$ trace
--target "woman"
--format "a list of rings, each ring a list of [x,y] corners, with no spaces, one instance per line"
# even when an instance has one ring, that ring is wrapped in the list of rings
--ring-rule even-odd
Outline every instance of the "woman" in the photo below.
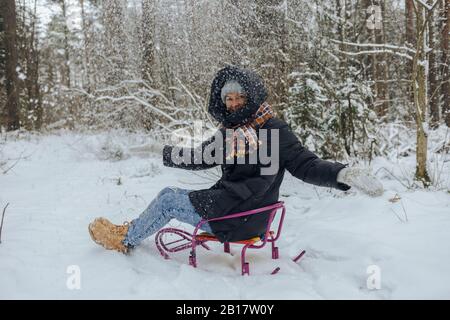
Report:
[[[252,71],[230,66],[219,71],[212,83],[208,112],[222,125],[217,134],[205,141],[196,149],[184,148],[179,151],[174,146],[165,146],[163,152],[163,162],[165,166],[193,170],[202,170],[221,165],[222,176],[210,189],[194,190],[167,187],[163,189],[138,218],[123,225],[115,225],[104,218],[97,218],[89,226],[89,231],[93,240],[107,249],[111,249],[126,253],[167,224],[172,218],[196,226],[201,219],[210,219],[266,206],[278,202],[280,186],[286,169],[296,177],[308,183],[320,186],[331,187],[344,191],[354,187],[372,196],[382,195],[383,188],[376,178],[364,170],[356,168],[347,168],[341,163],[325,161],[303,147],[286,123],[277,117],[270,106],[266,101],[267,93],[261,78]],[[222,242],[229,242],[247,239],[263,233],[268,219],[268,214],[260,214],[242,218],[238,218],[207,223],[202,226],[203,230],[213,234]],[[276,160],[276,170],[269,170],[269,165],[258,152],[264,147],[267,155],[277,155]],[[213,150],[211,155],[226,160],[213,162],[204,159],[193,161],[197,154],[203,155],[208,148]],[[260,129],[267,129],[264,139],[260,139],[264,130]],[[218,145],[227,147],[214,148]]]

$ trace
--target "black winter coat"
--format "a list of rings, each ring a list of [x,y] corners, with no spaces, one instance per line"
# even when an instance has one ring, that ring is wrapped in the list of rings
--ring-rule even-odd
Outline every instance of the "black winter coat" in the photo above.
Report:
[[[315,154],[304,148],[285,122],[275,117],[268,120],[261,129],[267,129],[267,147],[269,156],[278,151],[279,156],[278,171],[271,175],[261,175],[261,168],[271,166],[261,161],[258,154],[256,164],[249,164],[247,154],[245,164],[226,164],[225,159],[221,165],[222,175],[221,179],[208,189],[192,191],[189,195],[192,204],[198,213],[205,219],[209,219],[258,208],[278,202],[279,190],[286,169],[294,176],[308,183],[320,186],[331,187],[343,190],[349,190],[349,186],[336,182],[337,174],[346,165],[331,162],[320,159]],[[265,101],[267,95],[262,80],[253,72],[233,67],[226,67],[218,73],[212,84],[209,112],[226,127],[247,122],[256,111],[261,103]],[[264,233],[268,218],[268,213],[263,213],[246,217],[210,222],[211,230],[222,243],[247,239]],[[241,84],[247,94],[247,106],[232,114],[228,113],[220,95],[221,89],[228,79],[235,79]],[[163,152],[163,162],[165,166],[194,170],[208,169],[219,164],[211,164],[195,162],[175,164],[171,157],[173,146],[165,146]],[[278,130],[279,138],[278,150],[271,150],[271,141],[273,134],[273,130]],[[216,135],[199,145],[197,150],[202,152],[213,145]],[[196,150],[192,148],[183,148],[179,154],[181,156],[188,154],[192,161]]]

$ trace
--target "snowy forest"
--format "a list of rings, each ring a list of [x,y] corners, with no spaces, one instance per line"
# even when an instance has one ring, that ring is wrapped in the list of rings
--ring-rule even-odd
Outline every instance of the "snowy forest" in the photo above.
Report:
[[[125,1],[121,0],[91,1],[54,0],[40,3],[52,9],[45,25],[37,9],[38,1],[2,1],[2,5],[1,92],[1,123],[3,130],[99,129],[116,127],[166,134],[194,119],[208,119],[205,113],[211,78],[218,69],[228,64],[246,67],[256,71],[264,78],[269,88],[269,100],[279,113],[295,130],[302,142],[325,158],[359,157],[370,160],[376,155],[386,155],[394,149],[414,153],[414,146],[405,146],[402,136],[416,130],[418,162],[417,177],[426,184],[431,183],[426,168],[427,131],[450,125],[449,94],[449,1],[400,1],[346,0],[288,1],[284,0],[238,1]],[[441,152],[448,150],[448,146],[442,145]]]
[[[215,293],[218,299],[299,298],[450,298],[449,257],[439,262],[435,257],[449,251],[450,201],[450,0],[28,0],[0,0],[0,211],[3,215],[0,239],[0,297],[53,298],[120,298],[106,278],[89,269],[114,263],[111,273],[122,277],[120,268],[132,270],[123,277],[136,285],[125,293],[125,297],[211,299],[205,292],[188,296],[189,287],[206,275],[222,288]],[[312,187],[291,178],[281,193],[287,206],[286,238],[279,248],[293,257],[301,247],[306,249],[304,266],[285,260],[274,286],[288,288],[280,297],[272,295],[254,279],[238,279],[239,259],[201,256],[203,269],[188,269],[182,256],[176,265],[162,260],[150,240],[132,261],[116,261],[122,257],[107,255],[105,263],[89,242],[86,226],[89,220],[108,211],[119,222],[139,214],[162,187],[172,184],[197,188],[212,183],[219,172],[183,173],[162,167],[157,145],[167,143],[175,131],[192,127],[199,119],[208,129],[219,126],[207,111],[212,82],[217,71],[228,64],[252,70],[262,77],[268,90],[268,101],[282,120],[286,121],[301,143],[323,159],[367,166],[383,183],[386,191],[382,199],[370,199],[348,191],[341,196],[337,191]],[[66,290],[66,266],[76,263],[83,271],[83,288],[104,288],[100,291]],[[366,266],[379,264],[385,280],[380,290],[366,290]],[[36,242],[51,243],[44,253],[29,248],[30,240],[23,230],[25,221]],[[71,238],[78,242],[70,254],[62,255],[47,269],[46,260],[64,251]],[[421,265],[412,260],[412,246],[429,252]],[[431,250],[414,234],[414,230],[438,244]],[[54,236],[44,232],[43,218],[58,230]],[[28,269],[25,256],[35,257],[42,265]],[[42,279],[53,284],[39,292]],[[266,278],[264,265],[254,273]],[[405,274],[400,268],[416,265]],[[75,217],[75,226],[69,226],[69,217]],[[370,240],[365,237],[372,232],[379,234]],[[265,260],[255,250],[256,261]],[[351,274],[358,266],[361,276]],[[154,285],[160,292],[147,292]],[[362,261],[355,261],[358,254],[363,255]],[[425,279],[411,284],[410,279]],[[145,269],[149,262],[153,272]],[[206,292],[210,284],[203,283]]]

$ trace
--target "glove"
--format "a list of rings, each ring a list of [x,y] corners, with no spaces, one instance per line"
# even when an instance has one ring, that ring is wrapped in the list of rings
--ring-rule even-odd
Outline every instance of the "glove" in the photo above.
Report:
[[[352,167],[348,168],[346,167],[339,171],[337,178],[337,182],[343,183],[350,186],[355,188],[360,191],[372,197],[376,197],[382,195],[384,191],[383,186],[379,180],[371,173],[367,169]]]

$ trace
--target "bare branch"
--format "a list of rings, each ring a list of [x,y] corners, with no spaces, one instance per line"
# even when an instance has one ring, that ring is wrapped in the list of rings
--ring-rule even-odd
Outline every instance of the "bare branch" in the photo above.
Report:
[[[390,171],[384,167],[382,167],[378,169],[375,173],[375,175],[381,170],[383,169],[384,170],[388,173],[401,184],[406,188],[409,189],[411,189],[411,187],[405,184]]]
[[[403,46],[398,46],[387,44],[383,44],[363,43],[353,43],[344,41],[340,41],[332,39],[329,40],[331,41],[338,44],[343,44],[352,46],[363,47],[376,47],[380,48],[404,50],[414,54],[416,53],[416,50]]]
[[[129,95],[131,96],[124,96],[116,98],[117,97],[104,96],[96,98],[95,101],[109,100],[114,102],[121,101],[133,100],[138,102],[143,105],[149,108],[155,112],[167,118],[171,121],[177,122],[176,121],[176,119],[175,119],[166,113],[155,107],[151,104],[146,101],[145,101],[134,95]]]
[[[440,1],[438,0],[436,0],[434,4],[432,5],[431,6],[425,3],[421,0],[413,0],[415,1],[423,6],[428,10],[430,11],[433,10],[434,6]]]
[[[5,174],[17,165],[17,163],[21,160],[26,158],[22,156],[25,151],[22,151],[22,152],[18,158],[16,159],[14,160],[16,160],[11,166],[4,170],[3,171],[2,173]]]
[[[388,53],[394,54],[398,56],[406,58],[410,60],[413,60],[413,57],[410,56],[405,53],[395,52],[395,51],[384,49],[386,50],[371,50],[355,52],[352,52],[337,50],[337,52],[351,56],[355,56],[369,54]]]
[[[391,208],[390,209],[393,213],[394,211],[394,213],[396,216],[400,221],[400,222],[405,223],[406,221],[399,216],[396,212],[396,211]]]
[[[4,217],[6,210],[7,206],[8,208],[9,203],[7,203],[3,210],[2,217],[0,225],[0,244],[1,242],[1,237],[3,225]]]

